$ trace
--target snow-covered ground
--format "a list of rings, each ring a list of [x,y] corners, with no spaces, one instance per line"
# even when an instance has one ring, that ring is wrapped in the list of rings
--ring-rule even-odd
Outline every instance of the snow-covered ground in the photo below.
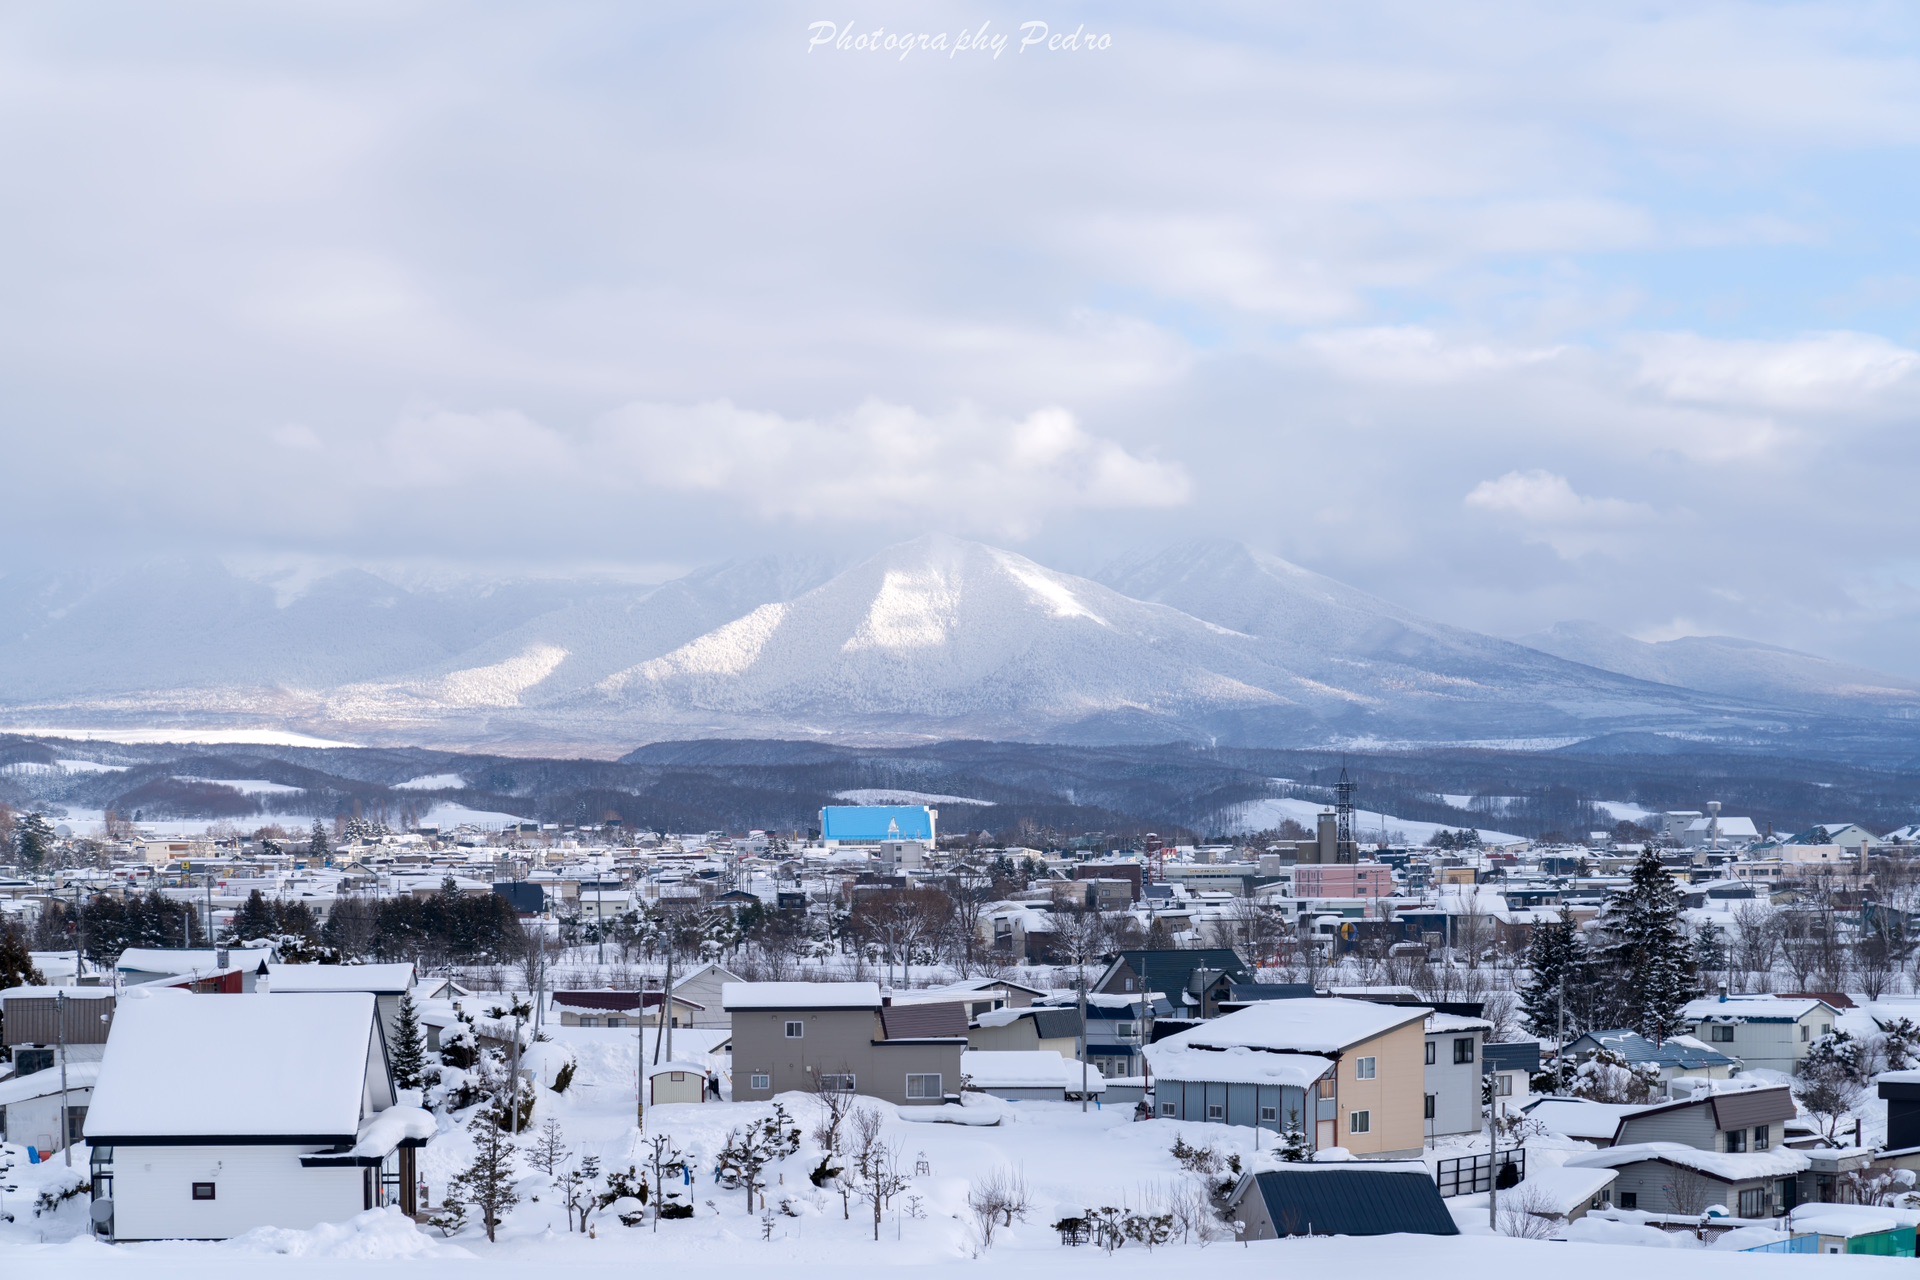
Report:
[[[252,744],[320,748],[350,747],[357,744],[278,729],[97,728],[75,728],[17,725],[8,725],[5,732],[33,738],[60,738],[84,741],[98,741],[137,745],[148,744]]]
[[[895,789],[853,789],[836,792],[836,798],[857,805],[884,805],[888,804],[921,805],[954,804],[992,807],[994,802],[982,799]]]
[[[1235,833],[1272,830],[1288,818],[1313,831],[1318,815],[1329,807],[1313,800],[1277,797],[1251,802],[1236,809],[1229,831]],[[1402,837],[1416,843],[1425,843],[1438,831],[1460,829],[1447,824],[1408,820],[1367,810],[1355,810],[1355,836],[1364,846],[1378,840],[1383,827],[1390,838]],[[1524,837],[1482,828],[1478,833],[1482,842],[1489,845],[1520,843]]]

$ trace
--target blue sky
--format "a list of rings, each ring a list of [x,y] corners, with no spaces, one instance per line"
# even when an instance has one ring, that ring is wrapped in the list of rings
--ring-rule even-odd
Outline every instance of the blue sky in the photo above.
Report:
[[[8,501],[0,507],[0,568],[176,550],[290,559],[473,566],[626,564],[651,573],[768,549],[860,553],[937,527],[1085,571],[1138,546],[1201,533],[1239,538],[1448,621],[1509,635],[1580,617],[1649,637],[1730,632],[1920,675],[1915,418],[1920,405],[1920,14],[1902,4],[1456,5],[721,5],[207,5],[160,22],[138,6],[14,10],[0,17],[0,261],[11,303],[0,315]],[[1112,35],[1107,51],[899,57],[808,48],[812,21],[935,34],[1038,20]]]

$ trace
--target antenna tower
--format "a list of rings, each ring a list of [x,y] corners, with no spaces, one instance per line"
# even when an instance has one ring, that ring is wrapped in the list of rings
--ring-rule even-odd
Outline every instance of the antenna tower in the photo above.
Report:
[[[1343,761],[1341,772],[1335,788],[1337,820],[1337,841],[1342,852],[1353,847],[1354,839],[1353,823],[1355,810],[1354,801],[1355,786],[1349,777]]]

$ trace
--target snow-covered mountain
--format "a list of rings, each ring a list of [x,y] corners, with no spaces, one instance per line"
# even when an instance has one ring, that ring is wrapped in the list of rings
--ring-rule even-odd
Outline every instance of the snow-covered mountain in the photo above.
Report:
[[[658,587],[587,581],[404,587],[360,571],[291,582],[248,578],[213,564],[166,564],[112,577],[0,579],[0,724],[52,726],[273,724],[355,741],[598,747],[718,735],[910,741],[954,737],[1087,742],[1214,740],[1229,743],[1568,741],[1624,732],[1746,739],[1778,735],[1822,717],[1846,722],[1845,732],[1886,733],[1898,707],[1800,688],[1791,698],[1762,680],[1705,687],[1447,627],[1237,543],[1191,543],[1081,579],[989,546],[933,535],[890,548],[838,574],[822,563],[775,559],[727,563]]]
[[[1831,708],[1848,705],[1892,710],[1903,708],[1920,715],[1920,683],[1817,656],[1733,637],[1701,636],[1654,642],[1641,641],[1594,622],[1568,621],[1521,639],[1521,643],[1556,656],[1643,680],[1793,707]]]

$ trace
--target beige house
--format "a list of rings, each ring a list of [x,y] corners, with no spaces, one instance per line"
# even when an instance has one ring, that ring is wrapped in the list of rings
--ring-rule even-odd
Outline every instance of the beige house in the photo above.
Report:
[[[812,1092],[823,1087],[875,1097],[900,1105],[939,1105],[960,1092],[961,1054],[967,1047],[967,1022],[963,1005],[956,1002],[893,1005],[874,983],[769,982],[724,984],[722,1001],[731,1018],[733,1100],[765,1100],[786,1092]]]

